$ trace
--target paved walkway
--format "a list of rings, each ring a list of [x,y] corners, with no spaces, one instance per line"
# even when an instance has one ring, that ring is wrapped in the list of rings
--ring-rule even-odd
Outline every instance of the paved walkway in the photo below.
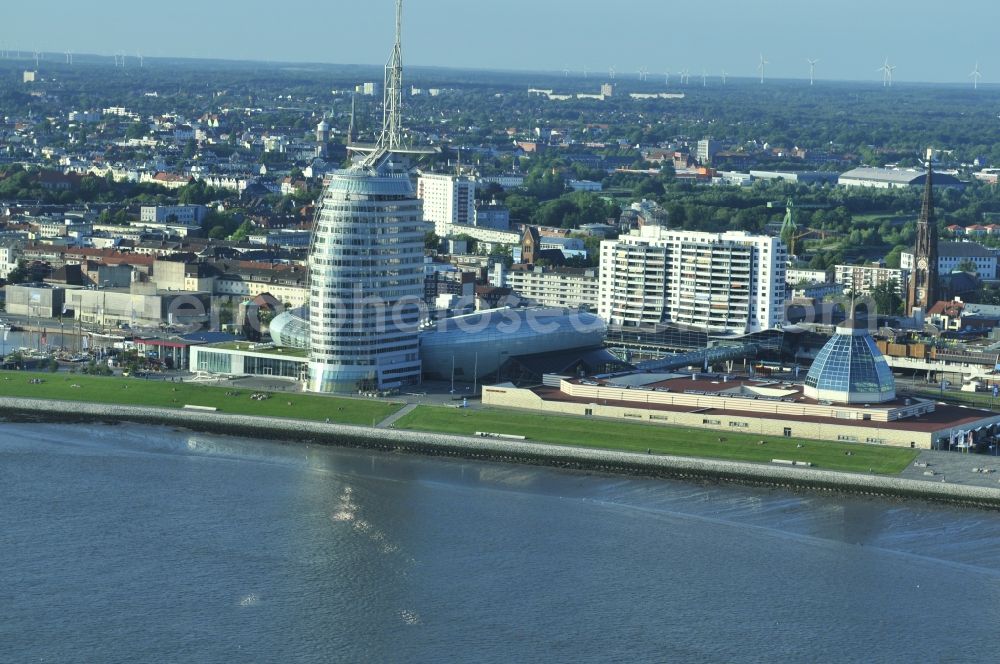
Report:
[[[419,404],[414,403],[410,403],[375,425],[375,427],[380,429],[391,428],[394,423],[417,408]]]
[[[899,477],[911,479],[939,482],[943,481],[955,484],[1000,488],[1000,457],[981,454],[965,454],[958,452],[926,450],[920,453],[916,460],[900,473]],[[976,472],[976,469],[986,469],[993,472]]]

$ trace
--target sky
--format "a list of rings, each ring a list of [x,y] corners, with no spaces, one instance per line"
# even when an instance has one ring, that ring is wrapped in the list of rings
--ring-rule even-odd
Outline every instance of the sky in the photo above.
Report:
[[[888,57],[896,81],[967,83],[978,60],[983,84],[1000,81],[1000,49],[993,48],[993,36],[1000,22],[1000,3],[995,0],[881,0],[613,0],[404,0],[404,63],[410,65],[509,70],[586,71],[605,76],[612,65],[620,77],[636,77],[640,67],[649,71],[649,80],[686,69],[693,75],[757,77],[760,55],[768,59],[767,77],[809,78],[808,59],[817,59],[816,79],[880,81],[882,74],[876,71]],[[349,64],[384,64],[393,41],[394,0],[299,0],[283,4],[272,0],[146,2],[139,0],[34,0],[30,2],[4,2],[0,27],[0,48],[62,52],[161,56]]]

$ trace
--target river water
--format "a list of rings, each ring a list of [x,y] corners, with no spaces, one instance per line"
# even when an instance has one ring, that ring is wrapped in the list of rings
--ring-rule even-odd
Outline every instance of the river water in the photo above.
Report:
[[[597,476],[539,468],[427,458],[279,443],[134,425],[49,425],[0,423],[0,662],[976,662],[995,661],[1000,648],[1000,519],[996,513],[930,505],[668,481]]]

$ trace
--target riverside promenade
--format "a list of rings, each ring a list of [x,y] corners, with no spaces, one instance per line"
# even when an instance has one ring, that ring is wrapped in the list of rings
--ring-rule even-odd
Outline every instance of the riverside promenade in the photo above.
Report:
[[[1000,488],[956,484],[933,479],[902,478],[765,464],[618,451],[469,436],[462,436],[216,412],[3,397],[0,401],[0,416],[10,419],[30,419],[53,422],[82,421],[132,422],[183,427],[220,434],[439,456],[550,466],[584,471],[708,481],[722,481],[753,485],[852,493],[875,496],[924,499],[995,509],[1000,508]]]

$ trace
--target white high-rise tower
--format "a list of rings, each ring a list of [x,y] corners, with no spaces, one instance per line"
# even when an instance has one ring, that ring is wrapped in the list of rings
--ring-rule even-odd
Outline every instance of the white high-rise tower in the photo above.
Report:
[[[402,78],[401,34],[402,0],[396,0],[396,42],[385,72],[383,129],[374,149],[360,164],[334,174],[322,198],[315,220],[309,258],[311,278],[309,324],[310,328],[309,391],[352,393],[358,390],[383,389],[418,383],[422,375],[417,332],[423,292],[423,243],[424,227],[421,202],[416,198],[408,174],[394,163],[394,156],[403,148],[401,120]]]

